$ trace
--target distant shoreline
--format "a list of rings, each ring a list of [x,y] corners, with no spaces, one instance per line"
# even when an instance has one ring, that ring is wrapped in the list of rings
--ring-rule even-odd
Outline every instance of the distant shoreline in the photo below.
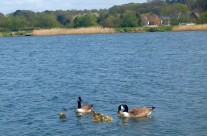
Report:
[[[42,29],[37,29],[30,31],[26,31],[8,32],[0,32],[0,37],[6,37],[25,36],[41,36],[60,35],[66,35],[85,34],[105,34],[116,33],[120,33],[145,32],[160,32],[179,31],[206,31],[207,29],[207,24],[203,24],[205,25],[194,25],[176,26],[164,26],[138,27],[117,28],[109,28],[95,27],[77,28],[78,29],[73,28],[69,29],[64,28],[60,28]]]
[[[55,35],[64,35],[79,34],[100,34],[111,33],[115,33],[115,30],[113,28],[109,28],[95,27],[88,27],[84,28],[80,28],[74,29],[75,28],[70,29],[62,28],[58,28],[46,29],[34,30],[32,31],[32,35],[37,36]]]

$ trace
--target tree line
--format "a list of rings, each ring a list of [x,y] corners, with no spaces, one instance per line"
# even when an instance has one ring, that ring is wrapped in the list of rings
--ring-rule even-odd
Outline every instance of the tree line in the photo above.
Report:
[[[187,13],[191,11],[195,11],[200,13],[200,19],[198,23],[207,23],[207,0],[147,0],[147,3],[131,3],[112,7],[108,9],[90,10],[71,10],[63,11],[61,10],[53,11],[35,12],[27,10],[18,10],[14,12],[7,15],[0,13],[0,31],[11,31],[26,30],[30,30],[44,28],[53,28],[57,27],[64,28],[73,28],[86,27],[97,26],[118,28],[121,27],[135,27],[142,26],[141,17],[144,14],[149,14],[161,16],[169,16],[171,17],[176,16],[180,13]]]

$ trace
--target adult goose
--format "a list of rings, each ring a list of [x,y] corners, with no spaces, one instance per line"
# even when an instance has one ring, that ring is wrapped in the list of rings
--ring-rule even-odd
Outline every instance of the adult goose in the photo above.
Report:
[[[93,105],[89,104],[87,104],[81,105],[81,101],[82,101],[81,97],[78,97],[78,101],[77,99],[78,104],[78,108],[76,110],[77,113],[90,113],[92,111]]]
[[[119,105],[118,108],[118,115],[122,117],[133,118],[146,117],[150,115],[152,111],[155,107],[148,107],[138,108],[134,108],[130,110],[129,110],[127,105],[123,104],[121,105]]]

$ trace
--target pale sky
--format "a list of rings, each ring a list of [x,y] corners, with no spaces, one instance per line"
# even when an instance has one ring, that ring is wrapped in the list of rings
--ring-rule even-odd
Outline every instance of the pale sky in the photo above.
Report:
[[[119,5],[128,3],[132,2],[137,3],[142,3],[147,1],[145,0],[103,0],[0,0],[0,12],[4,14],[12,13],[13,12],[17,10],[30,10],[36,12],[40,11],[39,12],[47,10],[69,10],[76,9],[80,10],[87,9],[102,9],[107,8],[107,9],[115,5]]]

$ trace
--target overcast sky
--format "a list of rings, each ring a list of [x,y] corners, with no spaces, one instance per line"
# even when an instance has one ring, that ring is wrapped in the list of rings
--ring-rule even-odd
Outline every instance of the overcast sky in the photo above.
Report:
[[[37,12],[37,11],[54,10],[59,10],[59,9],[63,10],[80,9],[80,10],[87,9],[100,9],[107,8],[107,9],[115,5],[119,5],[128,3],[132,2],[137,3],[142,3],[147,1],[145,0],[0,0],[0,12],[6,14],[11,13],[17,10],[31,10]]]

